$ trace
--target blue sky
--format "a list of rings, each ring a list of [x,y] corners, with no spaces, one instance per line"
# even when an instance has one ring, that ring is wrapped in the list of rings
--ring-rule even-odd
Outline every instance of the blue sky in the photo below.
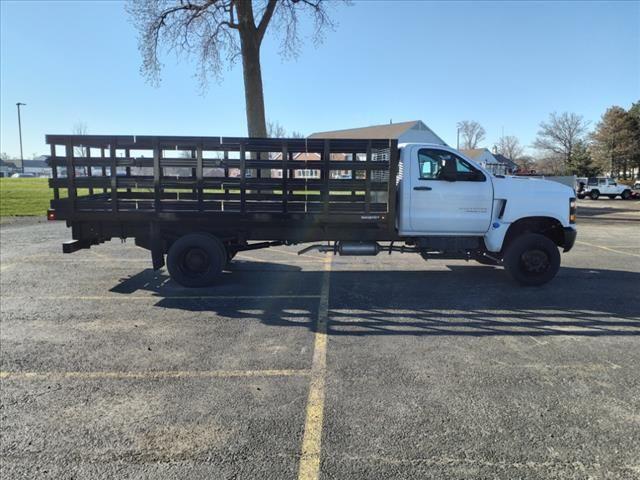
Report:
[[[640,2],[468,2],[399,2],[369,1],[335,9],[333,16],[338,24],[319,47],[306,40],[297,60],[284,60],[278,56],[278,41],[272,30],[262,49],[263,73],[267,117],[301,133],[419,119],[454,146],[457,120],[478,120],[487,130],[486,146],[491,146],[502,132],[518,136],[526,146],[533,141],[540,121],[553,111],[575,111],[595,124],[608,105],[629,106],[640,99]],[[149,86],[139,72],[140,61],[135,31],[127,19],[122,3],[115,1],[0,1],[0,100],[0,151],[19,155],[16,102],[23,102],[23,137],[25,157],[48,152],[44,140],[45,133],[70,133],[76,121],[85,121],[91,134],[246,135],[242,76],[239,64],[226,71],[221,82],[213,81],[205,95],[201,95],[192,61],[166,56],[160,89]]]

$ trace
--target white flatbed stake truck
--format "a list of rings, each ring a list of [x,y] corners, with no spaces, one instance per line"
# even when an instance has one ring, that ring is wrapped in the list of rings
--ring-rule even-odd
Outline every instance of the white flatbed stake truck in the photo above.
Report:
[[[300,254],[312,249],[342,255],[375,255],[381,252],[419,253],[424,259],[440,258],[473,260],[488,265],[503,266],[513,279],[523,285],[541,285],[552,279],[560,269],[560,249],[567,253],[576,240],[576,207],[574,190],[559,183],[524,177],[495,176],[454,149],[440,145],[410,143],[398,145],[396,140],[268,139],[225,137],[89,136],[47,135],[54,177],[49,183],[54,190],[49,219],[64,219],[72,229],[73,239],[62,246],[67,254],[115,238],[135,238],[136,244],[151,251],[154,269],[166,265],[173,280],[186,287],[203,287],[213,285],[237,252],[307,242],[324,242],[305,247]],[[83,147],[88,153],[82,158],[74,158],[74,147]],[[312,170],[319,171],[319,178],[308,178],[305,172]],[[67,189],[69,195],[62,199],[58,189]],[[308,160],[313,153],[319,160]]]

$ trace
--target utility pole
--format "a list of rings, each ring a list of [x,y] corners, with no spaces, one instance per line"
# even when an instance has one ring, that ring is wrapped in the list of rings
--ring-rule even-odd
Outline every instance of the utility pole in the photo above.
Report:
[[[24,165],[23,150],[22,141],[21,124],[20,107],[22,106],[26,106],[26,104],[24,103],[18,102],[16,103],[18,115],[19,134],[20,150],[21,168],[21,172],[24,173]]]
[[[457,144],[456,149],[459,150],[459,137],[460,129],[461,128],[457,127]]]

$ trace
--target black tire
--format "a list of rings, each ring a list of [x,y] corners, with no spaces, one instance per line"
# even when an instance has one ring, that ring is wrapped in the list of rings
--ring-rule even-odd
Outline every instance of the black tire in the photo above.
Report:
[[[597,190],[592,190],[589,194],[589,195],[592,200],[596,200],[599,198],[600,194],[601,193]]]
[[[218,281],[226,264],[227,258],[226,250],[223,245],[216,237],[201,233],[191,233],[180,238],[169,247],[167,258],[167,267],[172,279],[184,287],[194,288],[211,286]]]
[[[558,248],[554,242],[543,235],[531,233],[526,233],[516,238],[507,248],[503,260],[506,270],[515,281],[526,286],[537,286],[545,284],[555,277],[560,267],[560,254]]]
[[[583,193],[578,193],[577,196],[578,199],[583,199],[585,198],[585,194]]]
[[[621,193],[621,198],[624,200],[629,200],[631,197],[631,191],[629,190],[624,190],[622,194]]]

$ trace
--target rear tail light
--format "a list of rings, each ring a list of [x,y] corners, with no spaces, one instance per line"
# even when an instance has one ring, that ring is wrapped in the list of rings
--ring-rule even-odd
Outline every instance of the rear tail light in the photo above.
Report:
[[[57,220],[55,210],[51,209],[50,208],[47,212],[47,220],[49,221],[53,221]]]

